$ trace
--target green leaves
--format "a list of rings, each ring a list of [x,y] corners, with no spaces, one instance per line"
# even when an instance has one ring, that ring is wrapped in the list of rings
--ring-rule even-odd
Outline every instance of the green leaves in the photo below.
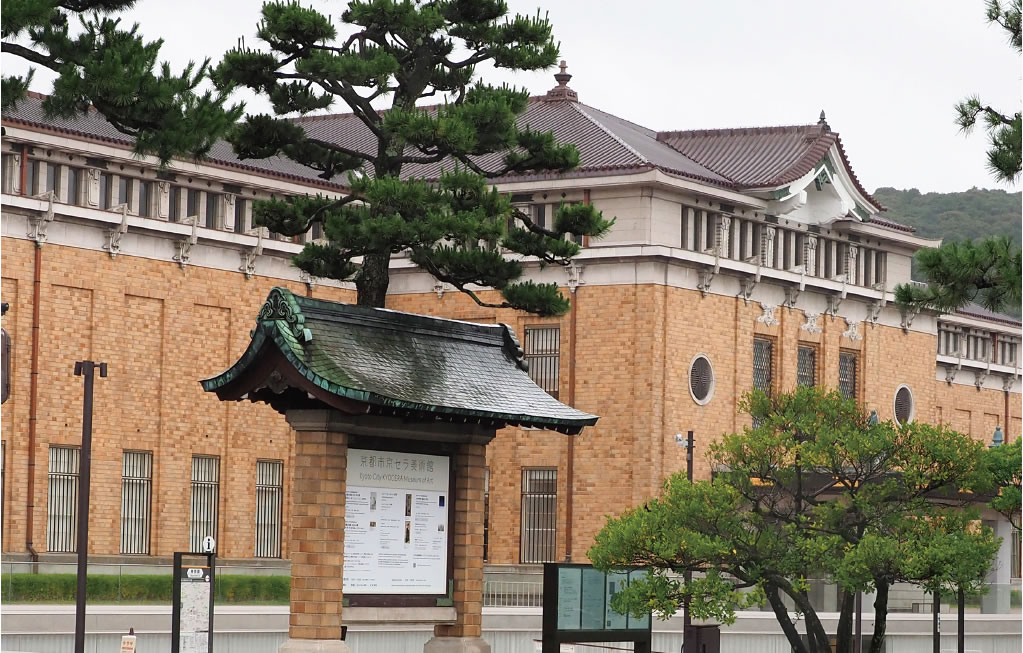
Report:
[[[983,240],[946,243],[938,248],[923,249],[917,252],[916,258],[920,271],[927,280],[926,288],[908,283],[896,287],[896,302],[909,309],[926,308],[949,312],[961,309],[971,302],[976,302],[990,310],[998,312],[1018,312],[1023,296],[1023,260],[1020,249],[1007,237],[992,237]]]
[[[139,34],[137,25],[125,30],[118,19],[109,18],[105,14],[130,7],[134,2],[117,0],[97,0],[68,4],[42,0],[15,0],[4,5],[3,24],[3,51],[58,72],[51,95],[44,101],[43,108],[50,116],[71,117],[79,115],[94,107],[119,131],[134,138],[136,152],[156,155],[164,164],[174,155],[201,159],[242,114],[242,105],[227,105],[227,96],[222,93],[200,92],[198,88],[209,72],[208,61],[198,65],[191,63],[179,74],[173,74],[167,64],[157,65],[161,40],[147,42]],[[27,90],[27,79],[4,77],[3,110],[12,109]],[[81,21],[82,31],[72,38],[69,33],[69,18],[77,14]],[[27,46],[7,40],[26,36],[31,45]]]
[[[816,388],[801,388],[771,397],[757,391],[743,397],[741,407],[757,418],[757,427],[721,436],[709,446],[709,463],[718,471],[711,481],[688,482],[680,472],[666,479],[660,495],[618,517],[608,519],[587,556],[601,570],[644,565],[654,571],[646,582],[632,585],[620,599],[622,606],[639,613],[652,609],[674,614],[686,599],[691,600],[694,615],[730,623],[738,606],[759,603],[769,596],[777,612],[777,593],[788,595],[814,629],[821,624],[807,595],[807,578],[826,578],[846,592],[878,590],[879,610],[874,642],[883,641],[888,586],[896,582],[913,582],[927,589],[978,591],[999,544],[991,530],[978,524],[977,496],[996,496],[996,505],[1014,515],[1019,524],[1020,445],[986,450],[983,444],[948,428],[916,423],[899,426],[890,421],[873,423],[856,402]],[[682,577],[688,571],[697,575],[690,583]],[[778,618],[789,619],[784,609]]]

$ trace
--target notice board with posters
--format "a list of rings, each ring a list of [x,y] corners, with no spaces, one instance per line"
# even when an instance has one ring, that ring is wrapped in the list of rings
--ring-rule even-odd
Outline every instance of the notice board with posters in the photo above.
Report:
[[[450,457],[430,454],[349,448],[347,458],[343,591],[346,598],[355,595],[444,595],[448,593],[450,480]]]

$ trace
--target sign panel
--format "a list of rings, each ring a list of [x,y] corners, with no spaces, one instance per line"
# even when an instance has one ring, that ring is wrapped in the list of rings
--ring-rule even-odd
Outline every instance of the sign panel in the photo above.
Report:
[[[449,457],[401,452],[348,449],[343,584],[344,594],[447,594],[449,475]]]
[[[600,631],[647,630],[651,622],[648,615],[638,619],[615,611],[612,607],[612,600],[615,594],[632,580],[647,574],[646,570],[639,569],[634,571],[605,573],[591,567],[582,565],[557,565],[557,629],[565,631]]]
[[[120,653],[136,653],[136,635],[126,635],[122,637],[121,642]]]
[[[180,638],[180,653],[207,653],[210,649],[209,643],[211,618],[210,613],[212,584],[210,567],[187,567],[181,579]]]

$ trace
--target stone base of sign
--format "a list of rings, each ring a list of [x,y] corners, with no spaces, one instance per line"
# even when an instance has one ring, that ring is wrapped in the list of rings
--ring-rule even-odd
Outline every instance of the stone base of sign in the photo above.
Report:
[[[478,637],[457,637],[435,636],[424,645],[424,653],[491,653],[491,645],[483,639]]]
[[[351,649],[344,641],[337,640],[293,639],[288,638],[278,649],[278,653],[350,653]]]

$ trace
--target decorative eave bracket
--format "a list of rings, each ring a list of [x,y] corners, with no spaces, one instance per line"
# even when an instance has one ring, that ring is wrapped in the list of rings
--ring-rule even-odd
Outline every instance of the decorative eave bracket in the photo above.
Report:
[[[991,372],[991,364],[990,360],[984,369],[975,371],[975,377],[974,384],[978,391],[982,390],[985,382]]]
[[[916,308],[908,309],[904,307],[900,309],[901,315],[901,327],[904,333],[908,333],[911,326],[915,318],[920,312],[920,308]]]
[[[29,216],[30,230],[27,236],[34,241],[37,247],[41,247],[47,240],[47,233],[48,226],[54,221],[54,209],[55,193],[52,191],[47,191],[33,197],[37,199],[48,200],[48,205],[46,210],[42,214]]]
[[[702,297],[706,297],[711,288],[712,283],[716,272],[712,269],[699,269],[697,272],[698,277],[697,288],[700,292]]]
[[[191,223],[192,228],[190,236],[176,242],[178,252],[173,258],[174,261],[178,262],[182,269],[189,264],[191,248],[198,242],[198,231],[197,233],[199,219],[198,215],[184,217],[183,223],[187,224]]]
[[[873,284],[873,289],[881,291],[881,297],[871,302],[868,308],[867,320],[871,323],[872,326],[876,326],[881,312],[887,304],[887,292],[885,283]]]
[[[784,288],[785,298],[782,305],[793,310],[795,308],[801,289],[801,288],[791,286],[787,286]]]
[[[569,264],[566,268],[568,278],[567,285],[571,293],[575,293],[579,286],[585,285],[586,281],[582,279],[584,269],[582,265],[573,260]]]
[[[247,280],[251,278],[255,272],[255,262],[257,257],[263,254],[263,242],[267,231],[266,227],[258,227],[248,232],[247,234],[257,236],[257,242],[256,246],[241,250],[240,254],[242,263],[239,270],[243,272]]]
[[[106,236],[107,240],[103,247],[107,250],[111,258],[116,258],[120,250],[120,243],[123,236],[128,231],[128,204],[123,203],[111,208],[111,211],[120,212],[121,216],[121,221],[119,225],[106,231]]]

